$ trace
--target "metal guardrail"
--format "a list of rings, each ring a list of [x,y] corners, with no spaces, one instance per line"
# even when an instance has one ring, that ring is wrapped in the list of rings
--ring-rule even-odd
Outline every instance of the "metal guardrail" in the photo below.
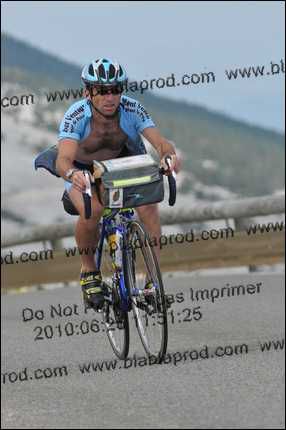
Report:
[[[262,234],[248,235],[244,229],[252,223],[250,217],[285,213],[285,202],[283,196],[263,196],[265,197],[250,198],[231,201],[224,201],[199,205],[193,208],[187,207],[177,207],[173,210],[161,208],[160,215],[162,225],[169,225],[221,219],[235,219],[235,235],[214,241],[206,241],[195,238],[194,243],[178,243],[162,249],[160,260],[161,271],[191,270],[222,267],[249,266],[249,270],[255,270],[255,265],[268,264],[276,264],[284,260],[284,244],[285,240],[284,231],[275,231]],[[5,248],[35,242],[50,242],[54,251],[52,260],[46,261],[29,261],[24,264],[6,264],[1,267],[2,293],[12,288],[62,282],[66,283],[70,281],[77,280],[80,266],[79,255],[74,258],[67,258],[60,239],[74,235],[75,223],[66,223],[32,228],[29,232],[12,236],[2,241],[1,246]]]
[[[266,264],[270,265],[283,262],[284,256],[284,231],[252,235],[251,236],[244,231],[235,233],[233,237],[227,237],[216,240],[202,240],[198,234],[192,242],[177,243],[169,244],[162,249],[160,255],[160,268],[162,272],[185,271],[212,268],[220,268]],[[80,262],[79,254],[68,257],[63,249],[58,251],[53,251],[52,258],[35,261],[29,261],[17,264],[3,264],[1,272],[2,293],[12,288],[39,286],[46,284],[65,283],[79,280]],[[106,270],[110,273],[104,263],[105,259],[103,259],[101,270],[104,276]]]
[[[186,206],[176,207],[173,209],[165,208],[161,208],[160,213],[161,225],[170,225],[213,220],[234,218],[236,222],[242,218],[246,218],[250,217],[285,213],[285,201],[284,196],[278,195],[276,196],[270,195],[268,196],[240,199],[229,201],[223,201],[211,203],[200,204],[195,207]],[[45,226],[38,226],[30,229],[29,232],[18,233],[9,237],[0,242],[2,248],[37,242],[49,241],[53,243],[57,240],[74,235],[75,222],[70,223],[49,225]]]

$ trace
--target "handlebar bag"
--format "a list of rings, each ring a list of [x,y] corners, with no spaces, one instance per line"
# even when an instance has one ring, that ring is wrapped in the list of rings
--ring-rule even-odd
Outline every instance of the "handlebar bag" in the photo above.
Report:
[[[131,156],[98,162],[94,160],[94,166],[104,168],[104,172],[101,178],[104,190],[103,195],[103,203],[105,207],[112,208],[130,208],[159,202],[164,199],[164,189],[163,176],[159,171],[159,167],[155,160],[148,154]]]

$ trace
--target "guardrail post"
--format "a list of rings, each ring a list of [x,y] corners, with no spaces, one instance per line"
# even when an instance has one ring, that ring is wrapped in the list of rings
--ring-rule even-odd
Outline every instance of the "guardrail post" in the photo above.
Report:
[[[250,225],[254,223],[254,220],[251,218],[236,218],[234,219],[235,231],[245,231]],[[257,272],[257,266],[255,265],[249,265],[248,268],[249,272]]]
[[[63,241],[60,239],[51,239],[50,242],[51,246],[53,250],[59,250],[63,249]]]

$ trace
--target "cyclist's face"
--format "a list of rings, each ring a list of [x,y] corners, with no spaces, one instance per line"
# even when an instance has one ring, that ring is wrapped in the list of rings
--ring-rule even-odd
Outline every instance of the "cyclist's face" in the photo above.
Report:
[[[96,86],[90,89],[90,97],[95,107],[99,110],[106,115],[113,115],[118,107],[119,106],[122,90],[121,86]]]

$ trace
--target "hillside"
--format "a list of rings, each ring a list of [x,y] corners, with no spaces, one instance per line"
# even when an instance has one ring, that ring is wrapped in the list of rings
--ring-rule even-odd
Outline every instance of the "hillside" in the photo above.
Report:
[[[71,86],[75,85],[78,79],[78,72],[79,68],[73,64],[63,61],[54,55],[48,54],[37,48],[4,33],[1,33],[1,68],[4,67],[12,68],[26,71],[29,74],[36,75],[40,78],[42,75],[44,80],[49,79],[59,83],[63,83],[67,86]]]
[[[128,93],[128,95],[142,101],[160,129],[163,135],[175,141],[184,154],[184,177],[181,192],[194,192],[198,198],[216,199],[233,195],[242,196],[251,196],[271,193],[284,187],[284,135],[247,124],[198,106],[155,96],[150,92],[143,97],[138,93]],[[43,97],[44,91],[80,87],[80,67],[70,64],[25,43],[6,35],[1,35],[2,52],[1,56],[2,62],[1,77],[2,91],[4,95],[24,94],[28,91]],[[34,154],[55,140],[57,126],[64,111],[75,99],[66,102],[48,103],[44,100],[33,105],[2,109],[4,115],[19,123],[29,124],[30,130],[26,133],[23,145],[29,146]],[[10,131],[4,125],[1,135],[9,142]],[[37,141],[33,143],[34,139],[31,127],[37,127]],[[222,188],[222,194],[214,191]]]

